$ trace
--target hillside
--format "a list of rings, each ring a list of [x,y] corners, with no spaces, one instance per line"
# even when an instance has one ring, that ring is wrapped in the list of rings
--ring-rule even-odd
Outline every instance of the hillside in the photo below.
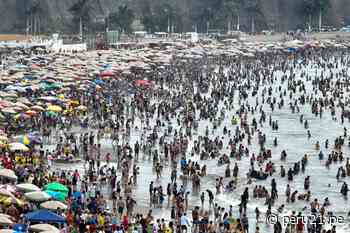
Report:
[[[76,30],[76,25],[72,26],[73,15],[69,10],[78,0],[0,0],[0,14],[2,17],[2,21],[0,25],[0,33],[21,33],[25,32],[27,22],[26,18],[28,13],[26,9],[31,2],[36,1],[40,3],[40,10],[37,14],[37,21],[40,26],[40,32],[53,32],[58,30],[68,32]],[[300,4],[302,0],[259,0],[259,15],[257,18],[257,24],[258,30],[272,28],[283,31],[296,28],[304,24],[305,20],[300,14]],[[155,1],[143,0],[88,0],[88,4],[90,9],[90,18],[95,20],[103,18],[107,13],[117,9],[118,5],[127,3],[135,12],[136,19],[141,18],[143,13],[145,3],[150,4],[149,8],[152,10],[159,0]],[[186,31],[193,31],[193,16],[196,12],[196,4],[201,0],[173,0],[171,4],[175,6],[177,17],[177,30]],[[331,7],[327,12],[323,20],[325,25],[341,26],[344,21],[347,21],[350,15],[350,0],[331,0]],[[250,19],[243,10],[241,19],[242,29],[249,30],[250,25]],[[313,20],[317,24],[317,17]]]

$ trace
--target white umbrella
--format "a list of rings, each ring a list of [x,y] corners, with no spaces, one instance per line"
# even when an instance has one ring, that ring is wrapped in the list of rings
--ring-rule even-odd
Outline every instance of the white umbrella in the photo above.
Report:
[[[6,214],[0,213],[0,217],[4,218],[8,218],[9,219],[14,218],[11,216]]]
[[[0,216],[0,224],[8,225],[13,224],[13,221],[6,217]]]
[[[32,201],[46,201],[50,199],[51,197],[47,193],[40,191],[36,191],[32,192],[26,193],[23,195],[28,199]]]
[[[24,183],[16,185],[17,189],[25,192],[29,192],[40,191],[40,188],[33,184],[29,183]]]
[[[17,177],[14,172],[13,170],[7,169],[0,169],[0,176],[3,177],[10,179],[12,179],[16,180],[17,178]]]
[[[14,143],[10,143],[9,146],[10,150],[13,151],[23,151],[25,152],[29,150],[29,148],[25,145],[21,143],[16,142]]]
[[[55,226],[48,224],[37,224],[29,226],[30,230],[34,231],[35,232],[46,232],[57,233],[55,232],[59,233],[60,232],[59,229],[58,230]]]
[[[12,233],[15,232],[11,229],[2,229],[1,228],[0,233]]]
[[[9,191],[3,188],[0,188],[0,195],[10,197],[14,197],[14,195]]]
[[[63,210],[67,209],[67,205],[64,204],[64,203],[57,201],[47,201],[43,203],[40,206],[43,208],[51,210],[63,209]]]

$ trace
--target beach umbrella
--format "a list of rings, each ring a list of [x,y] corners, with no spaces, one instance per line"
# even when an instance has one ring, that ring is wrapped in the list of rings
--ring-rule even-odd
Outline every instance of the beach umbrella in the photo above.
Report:
[[[105,71],[101,72],[99,76],[102,77],[111,77],[115,75],[114,72],[110,71]]]
[[[26,115],[33,116],[37,115],[37,112],[32,110],[27,110],[25,113]]]
[[[141,80],[136,80],[135,83],[137,86],[149,86],[152,84],[147,80],[143,80],[139,79]]]
[[[32,105],[31,101],[29,101],[29,99],[25,97],[21,97],[17,99],[17,102],[20,102],[26,105]]]
[[[4,217],[0,216],[0,224],[9,225],[13,224],[13,221],[11,219]],[[1,233],[1,230],[0,232]]]
[[[5,199],[0,201],[6,205],[9,205],[13,204],[19,206],[23,206],[24,204],[24,202],[14,197],[8,197]]]
[[[49,105],[47,108],[47,110],[54,112],[57,112],[55,113],[60,112],[62,111],[62,108],[60,106],[56,105]]]
[[[46,201],[50,199],[51,197],[50,195],[45,192],[41,191],[35,191],[33,192],[29,192],[24,194],[24,195],[28,200],[41,202],[42,201]]]
[[[81,105],[77,107],[76,110],[82,111],[86,111],[87,109],[87,107],[83,105]]]
[[[14,104],[12,102],[5,100],[0,100],[0,107],[3,107],[4,108],[12,106]]]
[[[9,141],[8,140],[8,137],[4,135],[0,135],[0,141],[5,142]]]
[[[79,101],[77,100],[70,100],[69,103],[70,105],[75,106],[79,106]]]
[[[46,97],[41,97],[38,99],[50,102],[56,101],[59,100],[55,97],[51,96],[44,96]]]
[[[8,184],[4,184],[6,185],[0,185],[0,189],[4,189],[12,193],[13,193],[17,192],[16,187],[12,185]]]
[[[12,225],[13,230],[23,233],[23,232],[27,232],[27,225],[18,223]]]
[[[22,151],[24,152],[29,151],[29,148],[25,145],[22,143],[16,142],[14,143],[10,143],[9,146],[10,150],[13,151]]]
[[[21,102],[17,102],[13,105],[15,106],[25,110],[28,110],[29,108],[29,107]]]
[[[59,231],[54,231],[48,230],[50,231],[42,231],[39,233],[60,233],[63,231],[57,230]]]
[[[67,187],[60,183],[56,182],[54,182],[47,184],[44,188],[44,190],[53,191],[57,192],[68,193],[68,191],[69,191]]]
[[[46,112],[46,115],[50,117],[54,117],[58,116],[58,113],[50,111]]]
[[[60,192],[52,191],[48,190],[44,191],[52,198],[58,201],[65,201],[65,200],[67,196],[67,194]]]
[[[23,232],[16,231],[12,229],[2,229],[1,228],[0,233],[21,233]],[[12,224],[8,224],[6,225],[10,225]]]
[[[63,203],[58,201],[47,201],[45,202],[40,204],[40,208],[41,207],[45,209],[54,210],[60,209],[62,210],[66,210],[68,206]]]
[[[42,107],[38,105],[35,105],[30,108],[33,110],[38,111],[42,111],[46,110]]]
[[[17,183],[16,188],[21,191],[28,192],[40,191],[40,188],[33,184],[29,183],[21,183],[23,184],[18,184]]]
[[[10,179],[17,180],[17,177],[14,171],[9,169],[0,169],[0,176],[3,177]]]
[[[48,224],[36,224],[29,226],[29,229],[34,232],[48,232],[57,233],[55,232],[59,233],[60,232],[59,229],[52,225]]]
[[[36,222],[53,223],[64,223],[66,222],[65,218],[60,215],[59,215],[47,210],[40,210],[32,212],[31,212],[24,215],[24,218],[29,221],[32,222]]]
[[[17,136],[14,138],[16,141],[25,145],[29,145],[31,142],[29,137],[25,135],[21,136]]]
[[[0,217],[4,218],[13,219],[14,217],[7,214],[1,213],[0,212]]]
[[[14,195],[9,191],[3,188],[0,188],[0,196],[14,197]]]
[[[11,114],[15,114],[18,112],[13,108],[7,107],[9,108],[4,108],[0,110],[4,113]]]

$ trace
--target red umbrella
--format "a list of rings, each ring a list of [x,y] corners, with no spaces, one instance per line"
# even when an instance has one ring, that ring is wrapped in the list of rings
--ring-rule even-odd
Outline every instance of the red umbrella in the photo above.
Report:
[[[100,73],[100,77],[111,77],[115,75],[115,73],[111,71],[104,71]]]
[[[143,80],[139,79],[141,80],[136,80],[135,83],[135,85],[139,86],[143,86],[147,87],[151,85],[151,82],[147,80]]]

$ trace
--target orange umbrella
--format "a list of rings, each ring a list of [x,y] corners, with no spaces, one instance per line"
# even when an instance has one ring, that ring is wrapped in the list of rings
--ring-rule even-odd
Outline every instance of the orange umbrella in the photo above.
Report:
[[[25,114],[30,116],[34,116],[38,113],[32,110],[29,110],[25,112]]]

